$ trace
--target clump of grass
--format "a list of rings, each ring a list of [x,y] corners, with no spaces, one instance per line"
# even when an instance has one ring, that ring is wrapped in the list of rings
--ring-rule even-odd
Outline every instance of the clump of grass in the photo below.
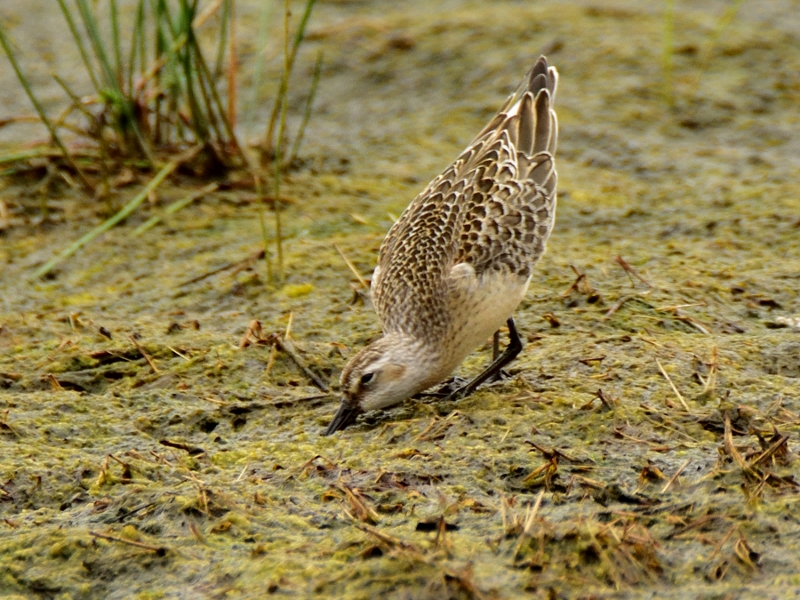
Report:
[[[286,117],[289,82],[315,1],[307,0],[300,22],[292,36],[288,0],[285,4],[284,33],[284,64],[261,161],[251,160],[235,134],[238,66],[236,43],[234,0],[217,0],[198,11],[198,0],[138,0],[133,10],[133,23],[122,23],[116,0],[109,0],[108,19],[99,19],[95,3],[88,0],[58,0],[68,34],[78,51],[92,88],[90,95],[73,90],[61,75],[53,75],[65,94],[67,108],[55,119],[48,116],[20,65],[8,35],[0,24],[0,43],[40,119],[50,133],[50,145],[0,159],[4,176],[34,173],[46,164],[45,181],[51,181],[53,172],[61,173],[68,182],[76,177],[95,198],[106,198],[114,188],[114,177],[125,169],[151,175],[148,190],[176,172],[179,165],[198,176],[217,178],[237,169],[248,174],[263,201],[261,181],[268,179],[274,182],[275,235],[279,272],[283,273],[280,210],[280,180],[287,167],[296,160],[315,94],[321,65],[319,56],[303,118],[290,152],[286,152]],[[34,273],[42,277],[58,263],[93,238],[92,231]],[[212,37],[215,48],[202,50],[197,31],[211,21],[212,15],[218,17]],[[94,232],[104,232],[139,206],[138,196]],[[264,241],[270,280],[272,276],[265,226]],[[211,66],[205,56],[214,53],[215,61]],[[129,40],[122,40],[122,32],[131,31]]]
[[[101,196],[110,190],[109,176],[127,165],[156,171],[168,155],[191,146],[202,146],[195,160],[206,160],[205,173],[246,166],[246,161],[230,122],[231,107],[224,106],[215,76],[211,73],[195,33],[214,12],[222,12],[219,30],[215,36],[220,45],[230,39],[224,34],[229,21],[224,16],[231,11],[232,1],[211,4],[211,9],[198,14],[196,1],[138,0],[131,26],[123,27],[115,0],[110,0],[108,23],[101,23],[90,0],[76,0],[69,6],[67,0],[58,0],[71,39],[78,51],[93,89],[89,96],[72,89],[60,75],[53,75],[64,91],[69,105],[55,123],[47,117],[19,64],[5,32],[0,28],[2,46],[43,123],[48,127],[53,142],[61,151],[64,162],[56,166],[78,173],[85,186]],[[69,130],[75,138],[69,148],[62,141],[61,130]],[[132,31],[129,42],[123,50],[122,31]]]
[[[286,118],[288,106],[287,96],[289,87],[289,82],[295,63],[297,53],[303,41],[307,25],[316,0],[308,0],[293,38],[290,33],[290,18],[291,14],[289,0],[284,0],[284,41],[283,50],[284,66],[279,87],[268,124],[267,132],[262,149],[262,165],[269,164],[273,165],[273,175],[276,245],[278,264],[278,278],[283,279],[282,225],[280,214],[280,184],[283,171],[294,162],[311,110],[321,69],[322,55],[318,55],[311,89],[295,142],[288,156],[285,152],[286,138]]]

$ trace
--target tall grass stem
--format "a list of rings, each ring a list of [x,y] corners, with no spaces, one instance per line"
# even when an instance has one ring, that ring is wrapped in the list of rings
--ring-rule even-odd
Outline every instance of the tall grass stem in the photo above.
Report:
[[[4,28],[0,24],[0,42],[19,80],[26,92],[41,120],[45,125],[50,133],[52,139],[61,151],[65,159],[70,166],[78,175],[82,182],[88,190],[94,192],[94,187],[82,171],[75,162],[58,134],[54,126],[47,116],[41,104],[32,89],[26,77],[22,71],[8,41]]]

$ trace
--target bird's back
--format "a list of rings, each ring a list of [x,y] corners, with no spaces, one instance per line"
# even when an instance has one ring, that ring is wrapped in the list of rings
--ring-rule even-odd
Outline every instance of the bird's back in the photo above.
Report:
[[[554,222],[556,201],[556,174],[554,160],[558,131],[556,116],[552,108],[558,77],[556,70],[541,57],[497,114],[460,156],[413,201],[391,229],[381,247],[372,285],[373,300],[385,332],[398,331],[434,341],[453,332],[453,297],[465,294],[458,287],[466,272],[477,281],[507,281],[512,288],[518,282],[523,295],[533,267],[542,255]]]

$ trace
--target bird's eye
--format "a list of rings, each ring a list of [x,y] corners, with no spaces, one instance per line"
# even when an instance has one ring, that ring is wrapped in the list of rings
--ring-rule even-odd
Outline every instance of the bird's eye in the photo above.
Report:
[[[361,376],[360,383],[363,385],[367,385],[373,381],[374,377],[374,372],[368,372]]]

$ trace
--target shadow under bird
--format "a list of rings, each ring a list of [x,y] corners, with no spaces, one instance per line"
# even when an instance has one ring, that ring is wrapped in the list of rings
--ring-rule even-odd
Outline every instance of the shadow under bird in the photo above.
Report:
[[[558,133],[557,119],[553,107],[558,79],[557,71],[541,56],[503,107],[460,156],[416,197],[390,230],[379,251],[378,264],[372,276],[371,295],[385,334],[351,358],[341,374],[342,403],[325,432],[325,436],[352,425],[360,413],[393,406],[447,379],[466,356],[507,323],[510,341],[504,352],[473,380],[450,396],[463,397],[494,376],[523,349],[511,315],[525,296],[535,265],[543,254],[555,220],[557,175],[554,162]]]

